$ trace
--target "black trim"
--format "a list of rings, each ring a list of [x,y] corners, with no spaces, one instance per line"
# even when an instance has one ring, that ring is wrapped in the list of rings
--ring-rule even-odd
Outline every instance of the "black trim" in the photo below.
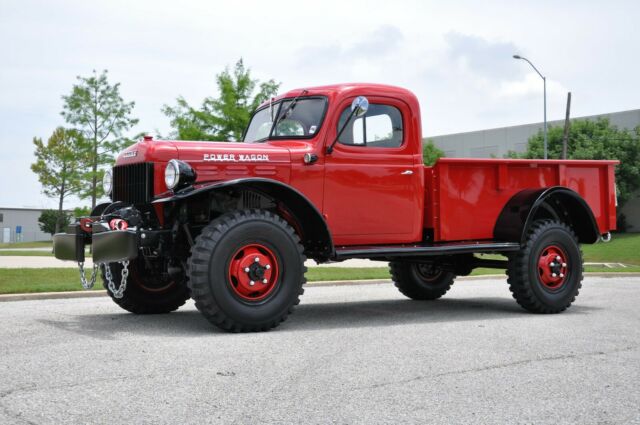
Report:
[[[341,247],[337,247],[335,253],[336,259],[340,260],[344,260],[352,258],[363,258],[367,259],[382,258],[394,258],[419,257],[462,254],[488,252],[503,252],[516,251],[520,249],[520,244],[511,242],[481,241],[475,242],[452,242],[446,243],[424,244],[377,246]]]
[[[539,209],[550,210],[546,202],[553,197],[567,210],[568,216],[571,220],[570,224],[576,232],[581,243],[595,243],[599,237],[599,230],[595,218],[591,209],[584,199],[576,192],[563,186],[554,186],[554,187],[535,189],[525,189],[515,194],[504,206],[496,222],[494,229],[494,239],[499,240],[517,242],[524,244],[527,232],[533,222]],[[561,221],[567,221],[558,215],[559,211],[553,210],[552,216]]]
[[[280,113],[280,110],[284,102],[289,100],[293,101],[296,97],[281,98],[271,106],[277,105],[276,118],[267,137],[250,142],[245,142],[246,133],[255,115],[259,112],[269,107],[269,105],[256,109],[251,116],[249,122],[242,135],[242,143],[252,144],[261,143],[271,140],[302,140],[311,139],[317,136],[322,128],[327,114],[329,102],[328,97],[323,95],[313,95],[309,96],[301,97],[297,101],[312,99],[322,99],[325,101],[322,116],[317,126],[315,133],[311,135],[301,136],[272,136],[276,120]]]
[[[117,230],[113,231],[95,232],[92,237],[92,254],[94,263],[108,263],[135,259],[138,255],[138,238],[135,231],[127,230]]]
[[[84,233],[80,228],[78,224],[74,224],[69,226],[70,233],[58,233],[53,236],[53,249],[55,258],[61,260],[83,262],[85,261],[85,255],[84,251],[85,247],[85,240]]]

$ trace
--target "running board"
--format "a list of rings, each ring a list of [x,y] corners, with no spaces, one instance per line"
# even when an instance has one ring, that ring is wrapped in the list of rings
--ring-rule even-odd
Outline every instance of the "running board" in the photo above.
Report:
[[[344,260],[352,258],[371,259],[414,257],[449,255],[475,253],[516,251],[520,249],[520,244],[515,242],[478,241],[480,242],[457,242],[426,244],[395,245],[373,246],[360,246],[336,247],[335,255],[337,260]]]

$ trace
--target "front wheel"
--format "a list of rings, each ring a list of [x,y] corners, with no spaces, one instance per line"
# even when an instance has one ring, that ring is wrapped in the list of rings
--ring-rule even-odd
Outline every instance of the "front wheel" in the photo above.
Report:
[[[390,271],[395,285],[401,293],[410,298],[416,300],[434,300],[443,296],[451,287],[455,278],[455,274],[443,269],[437,264],[429,264],[405,262],[390,262]]]
[[[303,249],[293,228],[280,216],[264,210],[243,210],[225,214],[208,224],[196,239],[188,265],[189,282],[197,309],[214,325],[224,330],[236,332],[263,331],[276,327],[291,313],[302,295],[305,271]]]
[[[106,266],[110,268],[111,276],[115,288],[120,288],[123,267],[121,263],[110,263],[101,266],[103,285],[114,302],[123,309],[136,314],[153,314],[168,313],[181,307],[190,297],[190,292],[185,282],[184,276],[171,276],[158,270],[147,268],[143,259],[139,257],[129,262],[127,286],[121,298],[116,298],[109,288],[108,281],[105,271]]]
[[[536,313],[559,313],[569,307],[578,295],[583,277],[583,258],[577,239],[571,228],[563,223],[551,220],[540,220],[533,223],[528,232],[526,243],[520,251],[510,256],[507,273],[511,292],[518,303],[528,311]]]

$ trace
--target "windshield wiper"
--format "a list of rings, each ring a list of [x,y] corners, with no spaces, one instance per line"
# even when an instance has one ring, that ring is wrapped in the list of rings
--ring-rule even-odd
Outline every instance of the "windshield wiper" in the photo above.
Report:
[[[287,107],[287,108],[276,120],[274,124],[274,128],[276,127],[278,123],[286,117],[295,106],[299,98],[309,92],[305,88],[300,94],[293,99]]]

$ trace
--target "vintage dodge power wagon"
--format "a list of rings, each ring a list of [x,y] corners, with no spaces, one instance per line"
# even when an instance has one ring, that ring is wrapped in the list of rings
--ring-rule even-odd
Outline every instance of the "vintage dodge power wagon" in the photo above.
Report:
[[[254,112],[241,142],[201,142],[154,140],[149,136],[120,153],[112,170],[106,172],[102,183],[112,202],[101,204],[66,232],[54,236],[55,257],[80,263],[82,285],[91,286],[99,273],[110,296],[121,308],[137,314],[172,312],[192,297],[198,310],[213,324],[228,331],[263,331],[279,325],[293,310],[303,292],[307,258],[322,264],[356,258],[388,262],[392,279],[401,293],[414,300],[434,300],[445,294],[457,276],[467,275],[476,267],[506,268],[511,294],[524,309],[537,313],[558,313],[569,307],[578,294],[583,276],[583,261],[580,244],[608,240],[616,225],[615,161],[478,159],[441,158],[431,167],[423,164],[420,110],[417,98],[406,89],[376,84],[343,84],[294,90],[266,102]],[[85,245],[92,244],[93,275],[84,277]],[[506,260],[499,257],[476,256],[483,253],[502,254]]]

